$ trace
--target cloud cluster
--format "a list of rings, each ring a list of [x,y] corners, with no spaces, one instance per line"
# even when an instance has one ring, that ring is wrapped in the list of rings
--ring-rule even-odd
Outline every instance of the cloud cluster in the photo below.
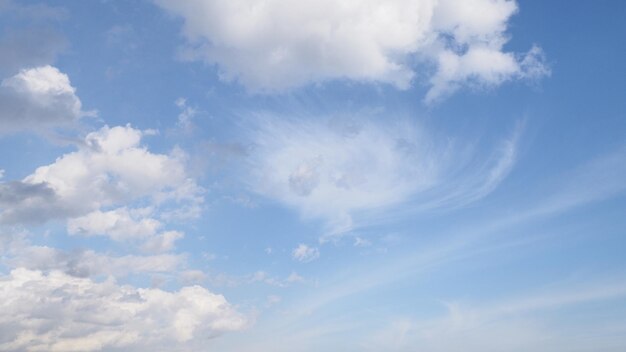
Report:
[[[65,127],[69,126],[87,113],[81,110],[81,101],[76,95],[76,90],[71,84],[68,76],[52,66],[43,66],[23,70],[11,77],[4,79],[0,84],[0,133],[5,133],[23,130],[44,131],[54,127]]]
[[[39,271],[15,269],[9,275],[0,277],[0,329],[3,333],[0,337],[0,349],[5,351],[20,350],[77,351],[112,349],[137,350],[151,350],[167,347],[179,349],[188,344],[208,339],[224,332],[240,330],[246,326],[247,320],[220,295],[216,295],[199,286],[182,287],[178,292],[168,292],[157,289],[144,289],[118,284],[112,279],[101,282],[75,277],[56,271],[45,274]]]
[[[176,149],[169,155],[152,153],[141,145],[141,139],[146,133],[128,126],[119,126],[111,128],[106,126],[87,135],[77,151],[66,154],[58,158],[54,163],[37,168],[32,174],[19,181],[0,184],[0,223],[35,223],[54,218],[70,218],[82,216],[94,211],[120,204],[126,204],[139,199],[147,199],[155,206],[165,205],[171,201],[184,205],[189,212],[195,212],[202,201],[202,190],[185,172],[185,155]],[[125,236],[146,234],[160,226],[152,220],[140,220],[137,225],[123,209],[108,213],[94,213],[89,217],[77,220],[87,233],[97,232],[98,226],[111,232],[109,236],[116,237],[123,236],[115,228],[121,226],[126,227],[122,231],[133,230]],[[94,224],[86,225],[87,220],[93,220]],[[106,221],[114,221],[107,226]],[[106,224],[95,224],[99,221]],[[77,226],[75,232],[80,232]]]
[[[252,90],[269,91],[283,90],[312,83],[338,79],[388,83],[402,89],[408,88],[416,76],[429,79],[431,87],[426,97],[426,101],[433,101],[464,85],[496,85],[510,79],[538,76],[548,73],[543,64],[541,50],[535,47],[526,54],[518,55],[504,51],[503,46],[509,40],[506,32],[509,19],[518,10],[514,0],[379,0],[355,1],[310,0],[293,2],[278,0],[239,0],[193,1],[155,0],[158,5],[183,19],[183,33],[189,42],[183,54],[186,58],[203,60],[218,65],[222,79],[239,81]]]

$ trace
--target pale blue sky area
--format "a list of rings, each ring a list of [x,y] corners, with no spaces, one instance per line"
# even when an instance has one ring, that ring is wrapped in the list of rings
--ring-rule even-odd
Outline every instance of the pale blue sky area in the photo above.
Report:
[[[620,1],[422,0],[314,1],[252,0],[32,1],[0,0],[0,350],[205,351],[626,351],[626,75],[626,3]]]

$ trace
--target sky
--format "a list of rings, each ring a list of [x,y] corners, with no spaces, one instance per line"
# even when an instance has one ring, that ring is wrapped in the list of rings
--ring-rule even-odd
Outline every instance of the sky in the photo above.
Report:
[[[626,3],[621,1],[423,0],[166,0],[36,1],[0,0],[0,351],[407,351],[433,352],[538,351],[626,351],[626,145]]]

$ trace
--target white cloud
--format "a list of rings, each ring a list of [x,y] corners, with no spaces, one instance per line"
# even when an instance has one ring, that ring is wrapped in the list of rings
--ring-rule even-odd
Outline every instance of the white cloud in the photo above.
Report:
[[[40,222],[53,218],[79,217],[100,209],[143,199],[149,200],[154,207],[161,207],[164,213],[168,211],[168,217],[180,217],[191,214],[197,214],[202,200],[201,194],[203,190],[188,176],[185,167],[185,155],[179,150],[175,150],[169,155],[152,153],[140,144],[142,136],[146,133],[128,126],[119,126],[111,128],[106,126],[101,129],[86,136],[83,144],[79,145],[78,150],[61,156],[52,164],[37,168],[32,174],[18,182],[0,184],[0,221],[5,223]],[[156,225],[148,219],[133,226],[136,235]],[[102,219],[116,216],[114,212],[100,214]],[[3,198],[13,197],[16,201],[3,203]],[[167,204],[173,202],[177,205],[177,209],[169,209]],[[19,196],[25,192],[28,196]],[[114,226],[110,230],[114,232]]]
[[[432,147],[413,126],[401,126],[393,127],[364,122],[361,126],[345,129],[341,126],[319,122],[298,122],[272,120],[264,122],[254,137],[255,148],[252,163],[253,175],[250,180],[252,190],[280,200],[301,210],[308,216],[329,218],[338,225],[350,223],[349,212],[380,207],[402,201],[408,195],[421,189],[429,188],[436,180],[440,168],[431,151]]]
[[[380,0],[352,1],[310,0],[291,2],[278,0],[256,1],[241,0],[193,1],[154,0],[158,5],[183,19],[183,33],[188,42],[182,57],[218,64],[222,79],[239,81],[252,90],[273,91],[337,79],[387,83],[403,89],[408,87],[416,75],[427,77],[431,76],[431,66],[436,66],[427,100],[432,101],[471,81],[481,84],[496,85],[508,79],[528,76],[528,72],[541,73],[542,61],[535,61],[531,67],[521,63],[529,61],[502,50],[508,39],[506,32],[509,19],[518,10],[514,0]]]
[[[460,54],[448,49],[438,54],[438,69],[435,75],[430,78],[431,87],[425,98],[425,102],[432,102],[448,95],[465,85],[478,88],[496,86],[508,80],[516,78],[536,78],[551,74],[549,69],[543,65],[544,57],[542,50],[535,45],[521,60],[511,53],[504,53],[497,49],[486,46],[475,46]]]
[[[10,268],[24,268],[32,270],[40,270],[46,272],[58,270],[72,276],[81,277],[92,277],[113,276],[119,278],[131,275],[160,274],[169,275],[183,270],[187,264],[187,254],[158,254],[148,255],[126,254],[115,254],[107,251],[99,252],[89,249],[60,249],[42,245],[33,244],[29,238],[33,235],[24,231],[9,230],[4,226],[0,232],[0,265],[4,265]]]
[[[3,332],[0,342],[0,350],[13,350],[81,351],[110,349],[139,350],[170,348],[196,348],[206,345],[206,339],[224,332],[240,330],[246,326],[246,318],[236,311],[223,296],[214,294],[199,286],[182,287],[178,292],[168,292],[158,289],[148,289],[119,285],[111,279],[101,282],[95,282],[89,279],[78,278],[56,271],[46,274],[25,269],[15,269],[8,275],[0,278],[0,328]]]
[[[3,80],[0,84],[0,132],[12,132],[22,130],[44,131],[51,128],[69,126],[87,113],[81,110],[81,101],[76,95],[76,90],[71,84],[67,75],[61,72],[56,68],[49,65],[35,68],[21,70],[18,74]]]
[[[90,213],[84,216],[70,219],[67,226],[69,234],[90,236],[99,235],[106,235],[117,241],[132,239],[144,239],[155,235],[162,225],[158,220],[148,217],[139,210],[129,209],[124,207],[105,212],[98,210]]]
[[[383,123],[364,117],[358,123],[348,124],[334,120],[328,122],[323,119],[294,121],[289,119],[259,118],[262,122],[252,134],[253,149],[250,154],[250,173],[245,180],[251,190],[298,210],[304,217],[324,219],[327,223],[329,236],[348,232],[366,221],[374,221],[392,206],[403,205],[403,212],[424,208],[460,206],[482,198],[494,190],[510,171],[516,159],[516,145],[520,128],[491,155],[476,157],[471,144],[462,145],[450,138],[433,139],[433,135],[411,121]]]
[[[299,244],[292,252],[292,257],[296,260],[302,262],[309,262],[319,258],[320,254],[319,249],[314,247],[311,247],[305,244]],[[291,275],[288,279],[297,279]]]
[[[184,237],[183,233],[176,231],[162,231],[163,224],[150,216],[152,212],[151,208],[137,209],[129,209],[124,207],[105,212],[98,210],[81,217],[69,219],[67,224],[68,234],[73,235],[91,236],[98,235],[102,235],[107,236],[116,241],[123,241],[132,242],[143,241],[142,249],[149,252],[161,252],[168,251],[174,248],[174,242]]]

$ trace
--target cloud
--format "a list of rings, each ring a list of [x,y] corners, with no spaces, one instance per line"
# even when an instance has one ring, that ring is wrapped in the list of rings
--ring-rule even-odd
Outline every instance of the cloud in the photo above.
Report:
[[[544,351],[567,350],[593,351],[597,350],[618,351],[625,346],[619,336],[624,332],[624,326],[615,330],[614,337],[609,333],[610,327],[605,323],[597,328],[590,324],[576,325],[549,314],[562,309],[584,311],[592,302],[597,312],[602,309],[599,303],[617,299],[622,300],[626,295],[626,287],[622,281],[610,284],[598,283],[585,286],[571,287],[567,290],[533,294],[500,302],[467,306],[456,303],[448,303],[446,312],[443,316],[428,320],[415,320],[407,319],[397,320],[378,332],[370,334],[363,344],[364,350],[413,351],[417,350],[434,351]]]
[[[311,247],[305,244],[299,244],[292,252],[292,257],[296,260],[302,262],[309,262],[318,259],[320,255],[319,248]]]
[[[55,218],[67,218],[80,217],[103,208],[145,199],[169,218],[196,214],[203,200],[201,195],[203,191],[185,172],[185,154],[176,149],[169,154],[154,154],[141,145],[141,139],[146,133],[128,126],[119,126],[111,128],[105,126],[99,130],[91,133],[86,136],[77,151],[68,153],[58,158],[54,163],[37,168],[33,173],[20,181],[0,184],[0,223],[38,223]],[[97,232],[97,226],[107,226],[95,224],[96,220],[105,222],[115,217],[118,221],[117,226],[133,227],[131,235],[137,235],[156,224],[149,219],[139,220],[138,224],[132,224],[129,218],[125,218],[124,210],[119,209],[110,213],[95,213],[91,215],[93,221],[92,225],[81,224],[88,227],[88,233]],[[107,229],[113,237],[121,237],[121,232],[129,229],[116,229],[114,224]],[[2,203],[2,197],[6,198],[27,193],[27,197],[19,196],[11,203]]]
[[[188,1],[154,0],[160,7],[183,19],[183,33],[188,43],[182,54],[185,59],[200,60],[217,65],[222,79],[239,81],[252,91],[279,91],[309,84],[339,79],[386,83],[402,89],[408,88],[416,77],[431,77],[431,88],[425,100],[432,101],[472,81],[480,85],[497,85],[509,79],[529,76],[529,72],[542,73],[543,62],[537,60],[529,67],[531,61],[502,49],[508,38],[506,32],[510,17],[517,12],[516,2],[511,0],[378,0],[338,2],[330,0],[309,0],[293,3],[277,0],[264,1],[230,0],[205,1],[199,0]],[[535,48],[526,55],[535,53]]]
[[[41,272],[21,268],[13,270],[9,275],[1,277],[0,302],[0,328],[3,332],[0,342],[0,350],[11,350],[78,351],[112,349],[137,350],[172,348],[196,348],[206,345],[206,339],[216,336],[224,332],[240,330],[246,326],[246,318],[235,310],[223,296],[212,293],[199,286],[182,287],[178,292],[168,292],[158,289],[146,289],[117,284],[112,278],[102,282],[75,277],[56,271],[45,274]]]
[[[161,252],[168,251],[174,248],[175,241],[184,237],[183,233],[176,231],[162,231],[163,224],[158,220],[151,217],[152,213],[152,209],[148,208],[140,209],[129,209],[124,207],[105,212],[98,210],[80,217],[69,219],[67,225],[69,235],[94,236],[102,235],[108,237],[115,241],[132,242],[143,242],[142,249],[149,252]]]
[[[350,231],[365,221],[374,221],[388,215],[390,208],[402,205],[402,212],[439,207],[458,207],[480,199],[493,191],[512,169],[516,159],[516,148],[520,127],[490,155],[476,155],[470,142],[463,145],[451,138],[435,138],[435,134],[408,120],[384,123],[363,116],[356,124],[337,119],[293,120],[286,118],[259,117],[259,127],[251,132],[252,146],[249,159],[249,172],[244,181],[252,191],[280,202],[299,211],[306,218],[323,219],[327,225],[328,237]]]
[[[539,47],[533,46],[530,51],[520,59],[510,53],[504,53],[497,49],[489,47],[474,47],[461,54],[448,50],[438,53],[438,70],[430,79],[431,87],[425,98],[426,103],[431,103],[449,95],[461,87],[466,86],[477,88],[497,86],[506,81],[517,78],[522,79],[533,79],[542,77],[550,74],[550,70],[543,64],[545,60],[543,52]]]
[[[45,246],[26,245],[12,244],[3,255],[3,262],[14,268],[19,267],[27,269],[48,272],[57,270],[72,276],[85,278],[90,277],[107,276],[124,277],[129,275],[138,274],[172,273],[180,269],[185,262],[185,255],[164,254],[143,256],[139,255],[130,255],[116,256],[99,253],[92,250],[82,250],[66,251]]]
[[[275,119],[264,122],[254,137],[255,148],[253,152],[251,185],[254,190],[300,209],[308,216],[324,216],[340,222],[353,210],[377,208],[400,202],[412,193],[430,187],[436,180],[439,168],[427,139],[421,137],[421,132],[410,126],[391,127],[373,123],[364,123],[352,129],[346,129],[344,125],[313,121],[299,122]]]
[[[177,127],[183,131],[187,133],[192,132],[195,127],[193,120],[198,113],[197,109],[192,107],[188,105],[186,98],[178,98],[175,102],[176,106],[181,110],[177,118]]]
[[[71,84],[68,76],[52,66],[43,66],[23,70],[11,77],[4,79],[0,84],[0,133],[4,133],[24,130],[43,131],[56,127],[67,127],[73,124],[81,117],[90,114],[81,110],[82,105],[80,100],[76,95],[76,90]]]

